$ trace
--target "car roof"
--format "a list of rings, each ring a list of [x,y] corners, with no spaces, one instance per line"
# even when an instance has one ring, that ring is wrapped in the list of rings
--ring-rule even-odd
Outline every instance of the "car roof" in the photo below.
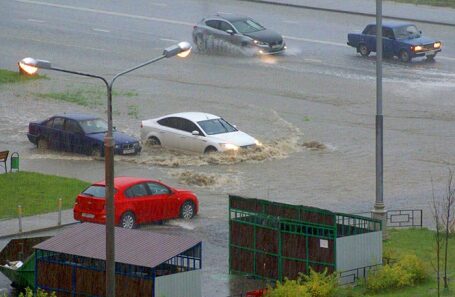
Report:
[[[121,177],[115,177],[114,180],[115,189],[122,190],[129,187],[130,185],[143,182],[156,182],[161,183],[160,181],[147,178],[135,177],[123,176],[119,176]],[[95,185],[100,185],[105,186],[105,181],[103,180],[92,184]]]
[[[206,18],[209,19],[222,19],[232,22],[240,20],[250,19],[251,18],[244,15],[235,14],[227,13],[217,13],[216,15]]]
[[[221,117],[209,113],[199,112],[179,112],[181,113],[176,113],[167,115],[160,118],[175,117],[180,117],[195,122],[206,120],[217,119]]]
[[[383,27],[395,28],[404,26],[409,25],[413,25],[415,24],[405,22],[393,21],[385,21],[387,22],[383,22]],[[372,23],[368,25],[371,26],[371,25],[375,26],[376,24],[377,23]]]
[[[86,120],[97,119],[100,117],[89,114],[79,113],[65,113],[61,114],[57,114],[52,117],[61,117],[69,119],[78,120]]]

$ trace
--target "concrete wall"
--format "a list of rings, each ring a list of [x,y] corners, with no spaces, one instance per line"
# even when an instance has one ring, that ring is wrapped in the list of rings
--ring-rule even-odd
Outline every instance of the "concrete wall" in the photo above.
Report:
[[[163,276],[157,277],[155,280],[155,297],[202,297],[201,284],[201,270],[192,270],[194,271],[184,272]]]
[[[382,231],[368,233],[342,237],[336,239],[336,271],[341,272],[373,265],[382,264]]]

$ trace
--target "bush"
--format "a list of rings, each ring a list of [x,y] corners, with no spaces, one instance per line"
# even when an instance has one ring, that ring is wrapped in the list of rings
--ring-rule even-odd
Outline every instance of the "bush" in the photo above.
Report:
[[[276,287],[272,289],[272,288],[269,287],[267,292],[266,297],[312,297],[305,287],[301,285],[299,280],[286,280],[283,284],[279,282],[276,283]]]
[[[398,288],[413,286],[417,283],[426,279],[427,275],[423,262],[414,255],[406,255],[397,262],[393,264],[386,264],[378,270],[370,273],[365,283],[365,286],[368,291],[377,292],[385,289]]]
[[[329,297],[334,296],[337,291],[338,285],[338,279],[336,274],[329,274],[326,268],[322,273],[318,273],[311,269],[310,271],[310,275],[301,275],[301,278],[303,278],[303,285],[305,286],[312,297]]]
[[[267,297],[339,297],[338,279],[336,274],[328,274],[327,269],[320,273],[316,272],[311,269],[310,271],[310,275],[305,275],[301,274],[297,280],[285,280],[284,284],[277,282],[276,287],[268,289]]]

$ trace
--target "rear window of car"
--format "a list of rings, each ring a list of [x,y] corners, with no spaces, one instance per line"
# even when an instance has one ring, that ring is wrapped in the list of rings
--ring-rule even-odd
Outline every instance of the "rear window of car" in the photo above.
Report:
[[[105,198],[105,186],[96,185],[92,185],[83,191],[82,194],[93,197]]]

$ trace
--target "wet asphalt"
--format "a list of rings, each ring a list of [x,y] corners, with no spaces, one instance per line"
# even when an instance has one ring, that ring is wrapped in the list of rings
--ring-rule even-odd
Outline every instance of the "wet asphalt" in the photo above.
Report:
[[[239,156],[210,158],[147,148],[139,157],[116,157],[115,174],[152,177],[176,186],[189,188],[197,193],[201,204],[200,215],[190,222],[172,221],[164,225],[143,227],[175,234],[183,233],[202,238],[204,245],[203,296],[227,296],[259,285],[230,280],[227,270],[227,194],[232,193],[353,213],[368,211],[372,208],[375,197],[375,57],[362,58],[345,44],[347,32],[362,30],[373,18],[271,6],[237,1],[136,1],[134,6],[118,0],[107,4],[102,1],[22,1],[4,1],[0,4],[1,68],[14,70],[19,59],[29,56],[50,60],[54,66],[111,77],[116,73],[161,54],[163,48],[181,40],[191,40],[192,25],[206,15],[218,12],[232,12],[250,15],[265,25],[283,34],[289,49],[284,56],[259,58],[231,55],[205,55],[195,52],[187,59],[164,60],[120,78],[114,87],[114,126],[138,137],[140,120],[180,111],[203,111],[220,115],[265,143],[265,149],[261,152]],[[428,203],[432,194],[431,179],[437,195],[443,195],[448,168],[455,165],[454,152],[455,30],[449,27],[416,23],[424,34],[441,39],[444,47],[433,64],[418,58],[410,64],[403,64],[393,59],[384,61],[384,201],[388,209],[413,208],[424,209],[424,224],[431,225]],[[49,151],[40,153],[25,137],[28,123],[61,112],[90,112],[104,117],[105,109],[102,101],[84,106],[42,98],[38,94],[103,87],[96,81],[47,71],[47,79],[24,84],[1,86],[0,148],[21,152],[21,169],[74,177],[90,181],[101,180],[104,176],[104,161],[87,157]],[[180,178],[185,171],[213,181],[205,186],[189,185]],[[323,145],[318,149],[310,150],[304,144],[313,141]],[[0,278],[0,288],[8,284]]]

